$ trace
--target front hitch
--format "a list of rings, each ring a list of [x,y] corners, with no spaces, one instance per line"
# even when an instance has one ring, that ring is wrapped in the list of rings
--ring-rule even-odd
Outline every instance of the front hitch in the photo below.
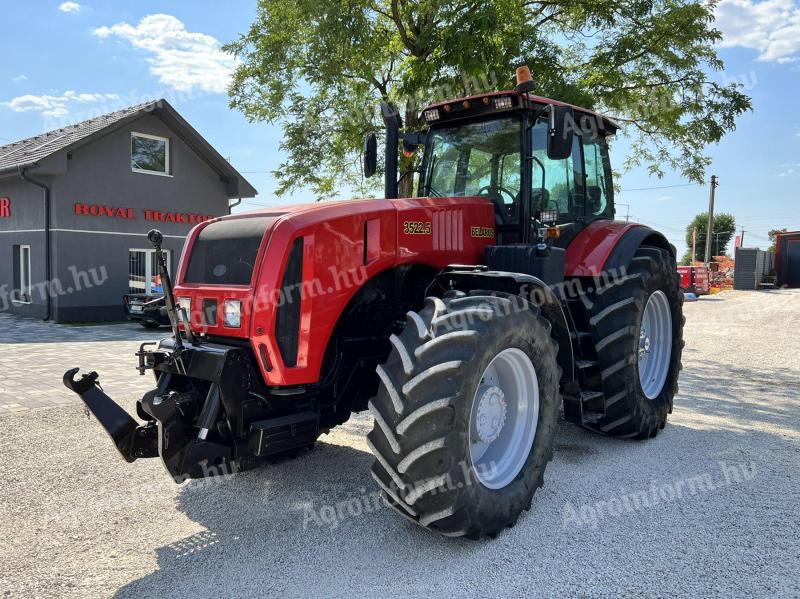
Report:
[[[67,371],[63,377],[63,382],[66,387],[77,394],[109,435],[122,456],[128,462],[132,462],[138,458],[153,457],[158,457],[157,436],[157,430],[153,423],[142,426],[103,391],[99,384],[99,375],[95,372],[90,372],[82,375],[80,379],[75,378],[80,368],[74,368]]]
[[[79,368],[73,368],[65,373],[63,380],[65,386],[80,396],[85,405],[107,432],[120,453],[127,462],[132,462],[138,458],[161,457],[167,470],[177,483],[192,478],[202,478],[235,472],[239,468],[234,460],[232,447],[205,440],[219,412],[219,392],[216,384],[211,387],[200,417],[201,429],[197,436],[191,436],[191,410],[181,403],[187,398],[179,393],[169,392],[161,386],[153,392],[147,393],[139,403],[140,415],[151,420],[142,426],[103,391],[99,384],[97,372],[90,372],[76,379]],[[168,386],[170,378],[168,374],[162,374],[164,387]]]

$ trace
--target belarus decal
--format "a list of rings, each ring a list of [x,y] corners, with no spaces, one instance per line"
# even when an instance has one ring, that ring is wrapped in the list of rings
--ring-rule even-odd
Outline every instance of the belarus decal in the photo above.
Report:
[[[474,226],[470,228],[471,233],[471,237],[476,238],[494,238],[494,229],[490,227],[480,227]]]

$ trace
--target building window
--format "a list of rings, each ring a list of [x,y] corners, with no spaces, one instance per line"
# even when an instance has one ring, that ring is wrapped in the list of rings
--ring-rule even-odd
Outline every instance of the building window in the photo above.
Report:
[[[141,133],[132,132],[131,137],[131,167],[134,172],[162,175],[170,175],[169,154],[169,139],[162,137]]]
[[[129,293],[134,294],[161,295],[164,293],[156,257],[155,250],[151,249],[129,249]],[[171,271],[171,251],[164,250],[166,258],[168,271]]]
[[[15,245],[13,248],[13,275],[15,292],[12,297],[13,301],[27,304],[31,303],[31,252],[29,245]]]

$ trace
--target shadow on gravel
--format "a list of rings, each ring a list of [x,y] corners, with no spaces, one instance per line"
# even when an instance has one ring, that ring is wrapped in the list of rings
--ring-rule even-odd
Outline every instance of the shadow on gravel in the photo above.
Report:
[[[748,569],[749,580],[734,583],[754,590],[785,576],[768,565],[756,572],[749,569],[754,561],[779,564],[775,536],[767,548],[759,541],[765,513],[779,523],[790,517],[784,496],[774,490],[786,487],[786,472],[796,458],[797,443],[781,434],[747,429],[748,423],[765,423],[796,429],[798,425],[790,406],[797,401],[800,380],[794,375],[758,372],[707,361],[694,361],[681,377],[681,391],[674,409],[682,415],[681,424],[671,423],[657,438],[644,442],[609,439],[561,421],[554,459],[548,468],[545,487],[536,495],[532,512],[523,515],[518,526],[492,541],[474,542],[442,538],[407,522],[375,499],[376,487],[370,475],[371,453],[353,447],[319,442],[313,451],[242,474],[186,484],[177,494],[177,509],[206,530],[157,549],[158,570],[120,589],[117,596],[356,596],[388,589],[413,595],[448,594],[444,585],[471,582],[474,588],[500,585],[497,592],[525,594],[535,583],[540,593],[557,579],[559,587],[581,595],[611,589],[597,586],[585,577],[587,569],[602,574],[609,566],[608,543],[614,545],[614,560],[625,564],[627,580],[644,584],[628,588],[634,594],[643,594],[648,585],[677,592],[691,582],[694,591],[737,590],[731,581],[693,570],[702,559]],[[566,505],[595,509],[602,503],[631,492],[649,492],[652,484],[671,486],[707,475],[714,484],[693,496],[577,524],[565,519]],[[640,559],[642,550],[670,555],[680,576],[668,581],[654,575]],[[756,479],[727,483],[721,465],[751,466]],[[614,543],[612,539],[640,537],[642,523],[659,532],[655,545]],[[346,424],[347,433],[364,434],[369,423],[362,417]],[[509,567],[513,564],[515,576],[486,579],[487,573]],[[721,417],[728,422],[694,423],[705,414]],[[562,559],[577,552],[585,556],[582,560]]]
[[[760,504],[760,512],[787,518],[785,501],[774,493],[761,496],[756,488],[776,489],[779,485],[769,470],[789,465],[765,464],[758,446],[790,445],[774,435],[723,430],[704,430],[671,424],[656,440],[639,442],[608,439],[562,422],[553,463],[548,469],[546,486],[536,495],[532,512],[524,514],[518,526],[492,541],[475,542],[441,538],[406,521],[387,508],[363,509],[365,500],[376,488],[369,474],[371,454],[350,447],[320,443],[315,450],[299,458],[195,487],[188,485],[178,493],[177,509],[206,530],[156,550],[158,570],[120,589],[117,597],[358,596],[396,589],[398,583],[412,596],[445,594],[441,584],[495,586],[485,580],[486,572],[516,564],[512,579],[498,578],[496,592],[523,594],[531,583],[542,591],[558,579],[560,588],[582,589],[582,595],[597,589],[585,578],[585,568],[601,573],[608,567],[608,537],[636,535],[642,521],[660,531],[657,544],[647,549],[674,556],[679,571],[684,560],[718,559],[730,565],[732,548],[752,546],[753,502]],[[653,481],[665,486],[706,475],[715,486],[690,497],[578,524],[565,521],[566,505],[593,506],[628,492],[648,492]],[[667,582],[648,579],[653,573],[636,561],[644,546],[621,544],[614,549],[614,557],[627,563],[631,579],[660,588]],[[755,463],[756,481],[725,486],[719,466],[721,461],[734,465]],[[710,591],[723,582],[703,575],[693,583]],[[577,550],[587,553],[586,562],[562,561]],[[352,501],[362,506],[357,516],[349,514],[347,504]],[[762,573],[753,573],[753,584],[763,585]],[[682,580],[671,580],[672,591],[682,588]],[[748,554],[732,561],[759,559]],[[759,542],[753,552],[763,551]],[[737,522],[735,529],[724,522]],[[665,461],[664,452],[674,453]]]
[[[310,578],[317,569],[347,553],[360,554],[367,548],[375,557],[407,561],[415,558],[402,549],[427,544],[440,547],[445,541],[399,517],[382,503],[375,503],[377,488],[369,473],[372,460],[372,454],[351,447],[318,442],[313,450],[297,457],[203,484],[188,483],[178,494],[178,509],[208,530],[157,550],[159,570],[118,590],[119,597],[212,596],[281,596],[289,588],[298,588],[279,564],[293,565],[305,564]],[[468,551],[479,546],[450,544],[450,552]],[[346,503],[351,501],[361,506],[357,515],[348,514]],[[323,588],[307,587],[309,593],[332,596]],[[349,567],[358,570],[366,564],[352,563]],[[416,559],[427,561],[424,556],[417,554]],[[428,569],[431,564],[419,564]]]

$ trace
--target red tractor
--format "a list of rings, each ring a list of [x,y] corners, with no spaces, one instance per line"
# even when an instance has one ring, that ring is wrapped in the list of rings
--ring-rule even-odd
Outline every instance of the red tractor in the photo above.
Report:
[[[400,117],[384,104],[386,198],[267,209],[224,217],[197,225],[188,237],[173,287],[160,249],[161,233],[149,233],[159,259],[173,336],[140,348],[138,370],[155,374],[156,386],[137,402],[138,422],[103,392],[94,371],[76,379],[77,367],[64,374],[64,385],[79,394],[127,460],[159,456],[176,481],[239,471],[272,456],[312,445],[321,434],[367,408],[375,419],[367,441],[375,457],[372,474],[389,506],[419,524],[449,536],[494,536],[529,508],[551,456],[559,410],[567,421],[614,437],[648,439],[664,427],[677,389],[684,323],[674,249],[660,233],[640,225],[614,221],[613,184],[606,138],[617,130],[614,122],[593,112],[535,96],[527,69],[520,69],[517,88],[435,104],[423,110],[426,133],[401,133]],[[417,197],[397,199],[397,164],[400,145],[408,152],[424,147]],[[365,174],[376,171],[376,137],[369,134],[365,146]]]

